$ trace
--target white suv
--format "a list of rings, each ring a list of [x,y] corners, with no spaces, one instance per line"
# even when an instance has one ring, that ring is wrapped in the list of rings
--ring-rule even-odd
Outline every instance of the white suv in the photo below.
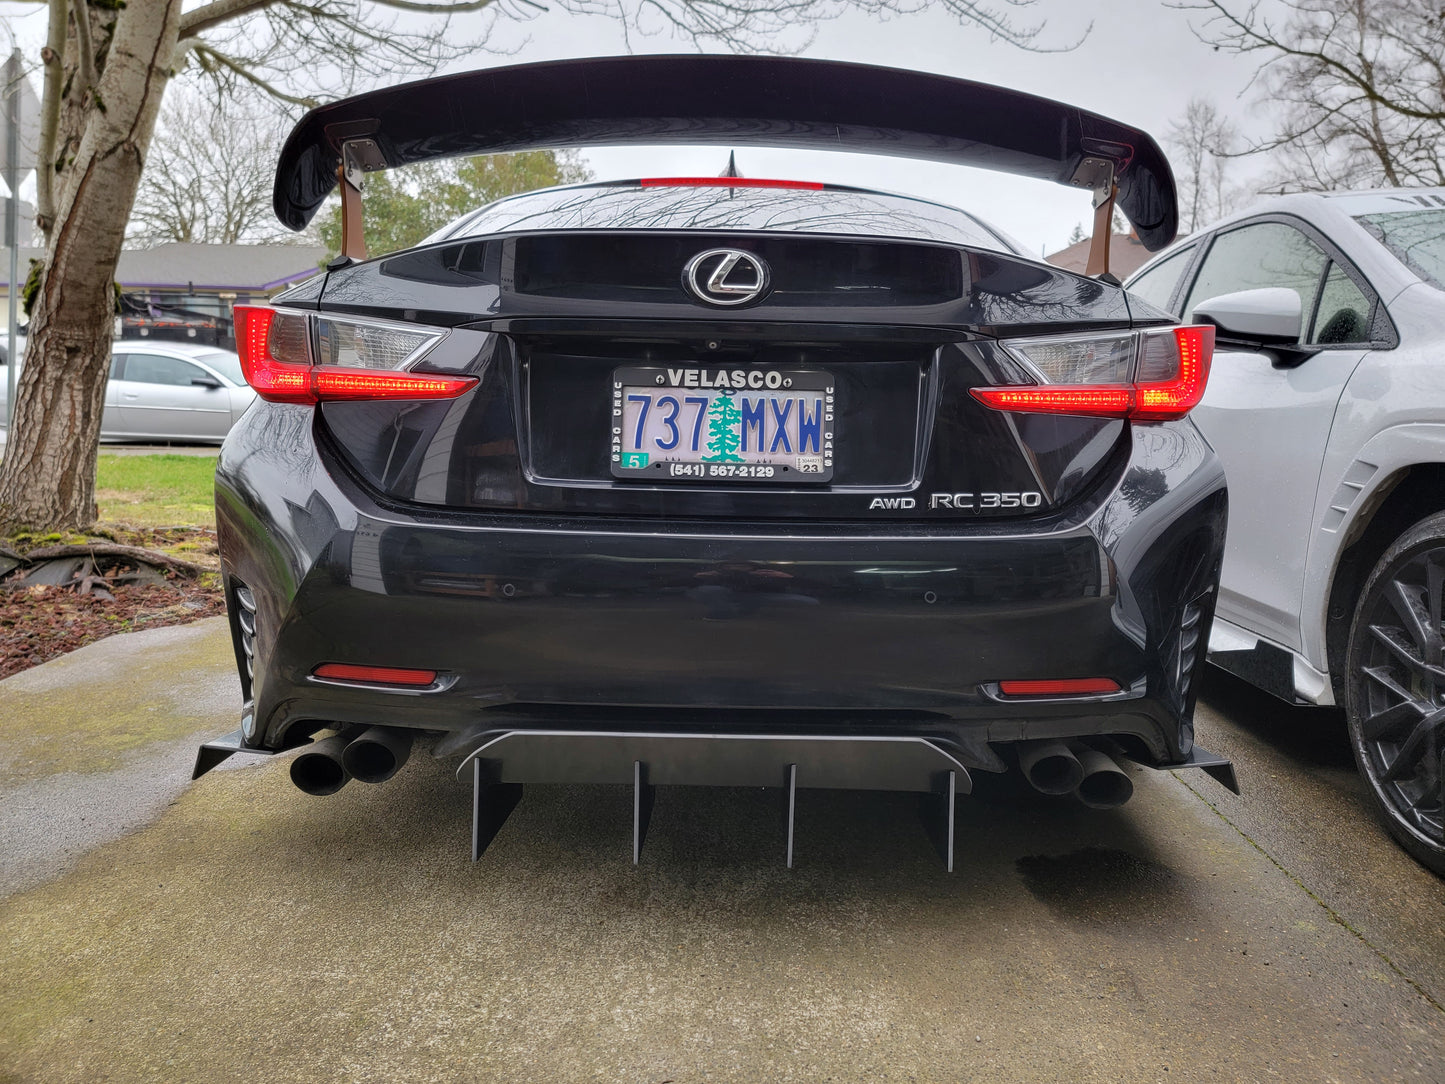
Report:
[[[1445,189],[1395,189],[1276,197],[1194,235],[1143,268],[1126,283],[1136,310],[1147,303],[1190,322],[1214,322],[1219,338],[1206,396],[1192,415],[1226,466],[1230,504],[1229,530],[1209,656],[1213,663],[1293,703],[1344,706],[1357,762],[1394,835],[1420,862],[1445,875],[1445,499]]]

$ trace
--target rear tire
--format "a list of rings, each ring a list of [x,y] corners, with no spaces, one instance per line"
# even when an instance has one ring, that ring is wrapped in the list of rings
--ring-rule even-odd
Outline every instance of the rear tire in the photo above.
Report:
[[[1445,513],[1437,513],[1408,528],[1382,555],[1363,586],[1351,628],[1346,658],[1348,726],[1356,763],[1391,834],[1418,862],[1445,878],[1445,613]]]

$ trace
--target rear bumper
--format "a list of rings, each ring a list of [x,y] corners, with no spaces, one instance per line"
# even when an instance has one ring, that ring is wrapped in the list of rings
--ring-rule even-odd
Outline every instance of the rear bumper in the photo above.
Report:
[[[1148,764],[1184,764],[1192,751],[1192,683],[1212,608],[1225,527],[1225,481],[1211,450],[1188,422],[1136,430],[1128,459],[1110,483],[1048,524],[834,525],[565,521],[534,514],[447,516],[381,507],[341,472],[328,473],[312,443],[307,411],[299,409],[263,448],[251,437],[244,456],[223,449],[217,483],[218,528],[229,593],[243,583],[256,598],[256,636],[245,644],[230,601],[239,662],[254,654],[246,746],[281,748],[328,724],[387,724],[445,733],[438,747],[467,754],[490,734],[535,730],[913,736],[939,741],[969,767],[1000,768],[991,745],[1035,738],[1113,734]],[[404,692],[318,681],[311,672],[326,661],[437,670],[435,686]],[[1103,697],[1011,701],[995,691],[999,680],[1112,677],[1123,691]]]

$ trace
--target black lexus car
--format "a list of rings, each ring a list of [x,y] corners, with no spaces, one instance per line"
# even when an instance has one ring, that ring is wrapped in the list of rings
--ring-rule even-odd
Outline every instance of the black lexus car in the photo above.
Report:
[[[975,773],[1020,770],[1040,790],[1109,808],[1133,789],[1120,758],[1155,767],[1200,766],[1233,787],[1232,768],[1194,744],[1190,717],[1220,570],[1227,498],[1220,464],[1187,416],[1203,392],[1214,338],[1125,293],[1107,271],[1108,224],[1116,201],[1151,250],[1175,236],[1175,189],[1165,158],[1145,133],[1063,104],[961,80],[873,67],[791,59],[691,56],[614,58],[500,68],[395,87],[314,109],[284,145],[274,191],[278,217],[299,230],[339,183],[345,222],[343,256],[266,307],[236,306],[238,352],[261,401],[233,428],[220,456],[215,496],[226,596],[246,701],[239,731],[201,747],[197,777],[231,753],[294,750],[291,778],[311,794],[388,779],[416,747],[455,761],[475,800],[474,858],[531,782],[611,782],[633,786],[635,861],[657,784],[776,786],[789,815],[808,787],[920,791],[950,864],[954,800]],[[667,143],[838,149],[984,166],[1092,190],[1099,224],[1088,278],[1034,261],[971,213],[926,201],[835,185],[734,176],[657,178],[546,189],[483,206],[412,249],[367,261],[360,247],[364,174],[434,157],[547,147]]]

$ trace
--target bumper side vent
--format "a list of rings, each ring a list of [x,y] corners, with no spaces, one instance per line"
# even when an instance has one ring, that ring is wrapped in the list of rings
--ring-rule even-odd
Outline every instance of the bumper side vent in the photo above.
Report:
[[[1186,605],[1181,619],[1176,666],[1176,684],[1181,700],[1187,699],[1201,653],[1201,637],[1203,629],[1203,620],[1210,594],[1205,593]]]
[[[239,641],[244,658],[244,667],[246,690],[246,696],[250,696],[250,687],[254,674],[254,660],[256,641],[257,617],[257,608],[253,592],[243,583],[237,579],[233,584],[236,603],[236,620],[240,632]]]

